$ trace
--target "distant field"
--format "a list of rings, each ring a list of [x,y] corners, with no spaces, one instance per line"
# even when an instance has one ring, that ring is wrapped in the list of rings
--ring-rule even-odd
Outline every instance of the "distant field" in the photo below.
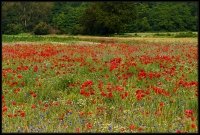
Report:
[[[123,35],[117,35],[109,37],[97,36],[81,36],[61,35],[49,35],[41,36],[28,34],[10,35],[3,35],[2,38],[2,42],[5,43],[14,43],[18,42],[19,43],[24,42],[29,43],[27,42],[42,43],[59,43],[68,44],[82,42],[92,43],[107,42],[122,42],[131,44],[135,44],[143,42],[144,43],[155,43],[166,42],[175,44],[180,42],[182,43],[197,44],[198,41],[196,36],[194,37],[178,37],[178,38],[175,36],[167,36],[167,34],[175,35],[180,33],[175,32],[177,33],[127,33],[122,36]],[[197,35],[196,31],[195,33],[194,31],[193,33]],[[137,36],[133,36],[136,34],[137,34]]]
[[[150,33],[144,32],[146,33],[126,33],[123,35],[121,36],[127,36],[142,37],[173,37],[177,38],[184,37],[197,37],[197,34],[199,33],[195,32],[162,32]]]

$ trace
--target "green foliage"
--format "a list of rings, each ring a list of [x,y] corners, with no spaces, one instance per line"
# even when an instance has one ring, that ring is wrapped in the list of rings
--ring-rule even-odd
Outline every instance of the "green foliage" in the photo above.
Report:
[[[129,21],[133,20],[135,16],[134,3],[126,2],[114,2],[116,3],[110,2],[106,2],[102,3],[100,2],[98,3],[93,3],[85,10],[84,14],[81,19],[81,24],[83,25],[85,34],[98,35],[105,35],[117,33],[121,32],[124,25]]]
[[[2,37],[2,41],[5,42],[9,42],[7,43],[14,42],[24,41],[27,42],[54,42],[69,43],[69,42],[72,43],[70,42],[80,41],[81,39],[73,37],[64,37],[54,36],[50,36],[34,35],[3,35]]]
[[[35,26],[42,22],[44,22],[51,26],[49,33],[54,34],[72,34],[101,35],[108,35],[124,33],[143,32],[166,32],[189,31],[197,31],[198,26],[197,23],[198,16],[197,11],[198,7],[196,2],[47,2],[2,2],[2,34],[15,34],[23,32],[33,33]]]
[[[58,28],[61,32],[61,33],[70,34],[74,34],[79,33],[81,32],[81,28],[79,24],[79,21],[80,15],[81,17],[84,9],[84,6],[81,5],[79,6],[74,3],[73,2],[71,7],[70,4],[66,3],[61,4],[63,5],[55,5],[54,10],[55,10],[54,14],[55,14],[52,19],[52,24]]]
[[[10,23],[12,24],[8,24],[7,27],[6,25],[7,31],[6,31],[2,34],[6,34],[15,35],[23,32],[23,29],[22,25],[18,24],[16,24]]]
[[[72,82],[73,84],[74,79],[72,78],[74,77],[64,76],[60,78],[57,78],[55,82],[54,87],[55,90],[64,91],[68,91],[69,93],[70,88],[69,90],[69,86]]]
[[[174,36],[178,38],[181,37],[197,37],[197,34],[196,33],[188,32],[182,32],[177,34]]]
[[[154,31],[178,31],[193,30],[197,30],[195,24],[196,26],[195,20],[197,21],[194,16],[191,15],[191,10],[187,5],[186,3],[180,3],[166,2],[164,3],[159,3],[152,7],[149,11],[149,17],[148,19],[151,26]]]
[[[34,30],[34,34],[39,35],[45,35],[49,34],[49,27],[46,23],[42,22],[39,23],[39,24],[35,26]]]

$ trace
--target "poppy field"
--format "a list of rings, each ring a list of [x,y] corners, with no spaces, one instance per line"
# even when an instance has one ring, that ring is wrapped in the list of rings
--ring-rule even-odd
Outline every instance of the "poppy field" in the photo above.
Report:
[[[33,44],[35,43],[26,44],[2,45],[2,132],[40,132],[79,133],[83,132],[106,133],[118,132],[133,133],[167,133],[185,133],[198,132],[198,58],[197,45],[188,44],[152,43],[133,44],[113,42],[104,42],[96,44],[70,44],[66,45],[62,44]]]

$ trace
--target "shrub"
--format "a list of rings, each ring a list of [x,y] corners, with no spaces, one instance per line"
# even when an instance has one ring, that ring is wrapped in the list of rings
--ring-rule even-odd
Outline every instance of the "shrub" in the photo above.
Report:
[[[49,34],[60,34],[61,33],[59,29],[55,27],[51,27],[53,26],[49,27]]]
[[[23,26],[19,24],[15,24],[11,23],[13,24],[8,24],[6,27],[6,31],[5,29],[4,34],[6,34],[15,35],[23,32]]]
[[[35,35],[45,35],[49,34],[49,27],[45,22],[41,22],[35,26],[34,31],[33,31]]]
[[[83,27],[78,24],[76,24],[72,29],[72,33],[71,34],[77,35],[78,34],[82,34],[83,32]]]
[[[178,38],[181,37],[197,37],[197,34],[196,33],[188,32],[181,32],[183,33],[179,33],[174,36]]]

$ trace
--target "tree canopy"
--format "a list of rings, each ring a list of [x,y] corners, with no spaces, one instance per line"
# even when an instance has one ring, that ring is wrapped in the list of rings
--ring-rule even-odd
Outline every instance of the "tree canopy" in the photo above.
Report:
[[[40,28],[39,25],[44,24],[49,27],[44,27],[49,29],[47,33],[62,34],[76,34],[99,35],[107,35],[116,33],[147,32],[151,32],[164,31],[168,32],[185,31],[197,31],[197,27],[198,11],[197,2],[2,2],[2,34],[16,34],[24,32],[28,32],[33,33],[36,28]]]

